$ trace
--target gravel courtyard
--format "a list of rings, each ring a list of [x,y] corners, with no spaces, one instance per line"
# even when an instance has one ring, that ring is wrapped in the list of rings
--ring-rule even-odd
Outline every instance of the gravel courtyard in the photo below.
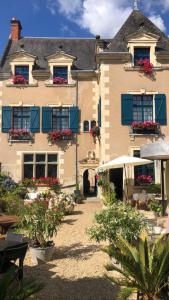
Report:
[[[101,209],[101,203],[93,197],[82,204],[77,204],[73,215],[67,216],[65,217],[57,236],[56,236],[55,241],[56,249],[53,260],[49,263],[43,264],[36,266],[31,265],[29,254],[28,252],[25,262],[25,274],[39,279],[45,283],[44,289],[33,298],[35,299],[40,299],[51,300],[55,299],[62,300],[116,300],[115,290],[109,282],[104,277],[105,270],[104,265],[109,262],[108,256],[100,250],[102,246],[90,241],[86,233],[86,230],[92,223],[95,213]]]

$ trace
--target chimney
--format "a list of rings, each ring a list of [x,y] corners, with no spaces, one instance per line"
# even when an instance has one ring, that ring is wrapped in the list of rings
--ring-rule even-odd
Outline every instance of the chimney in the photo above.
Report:
[[[11,32],[10,36],[11,40],[16,41],[18,41],[21,37],[21,33],[22,27],[20,21],[13,17],[11,21],[10,20],[11,26]]]

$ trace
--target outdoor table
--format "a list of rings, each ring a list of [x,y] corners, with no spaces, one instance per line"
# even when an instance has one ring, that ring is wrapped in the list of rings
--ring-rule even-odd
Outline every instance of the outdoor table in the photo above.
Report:
[[[13,215],[0,214],[0,221],[1,233],[4,234],[5,234],[10,227],[17,222],[18,219],[17,216]]]

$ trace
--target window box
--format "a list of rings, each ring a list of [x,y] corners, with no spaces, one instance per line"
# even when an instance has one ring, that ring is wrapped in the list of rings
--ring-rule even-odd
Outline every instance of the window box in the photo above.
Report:
[[[148,175],[139,175],[136,179],[136,184],[139,186],[145,186],[150,185],[153,181],[153,180],[152,176]]]
[[[14,85],[19,85],[17,84],[21,85],[25,85],[28,84],[28,80],[26,79],[25,78],[23,75],[15,75],[12,80],[12,81]]]
[[[146,58],[144,59],[142,59],[138,60],[136,65],[140,67],[140,71],[144,73],[146,75],[152,77],[154,74],[154,66],[151,62],[150,64],[150,60]]]
[[[58,84],[56,85],[64,84],[62,85],[67,84],[68,84],[68,80],[63,78],[64,77],[54,77],[53,80],[53,84]]]
[[[61,130],[56,130],[48,133],[48,137],[47,137],[49,142],[54,143],[55,143],[62,140],[71,140],[72,138],[72,130],[68,129],[63,129]]]
[[[146,121],[144,122],[133,122],[131,125],[131,129],[133,134],[159,134],[159,124],[155,122],[150,121]]]
[[[30,131],[26,129],[10,129],[9,132],[9,141],[32,141],[33,137]]]

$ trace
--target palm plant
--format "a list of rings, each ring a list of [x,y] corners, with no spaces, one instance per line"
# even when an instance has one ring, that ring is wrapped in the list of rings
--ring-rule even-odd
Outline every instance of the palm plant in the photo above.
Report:
[[[169,236],[165,235],[155,240],[153,244],[148,243],[148,239],[143,233],[138,240],[136,247],[132,245],[121,237],[112,244],[103,250],[110,255],[109,256],[114,259],[121,264],[117,265],[113,263],[106,266],[107,271],[116,271],[120,276],[105,276],[112,282],[120,286],[124,294],[128,294],[123,291],[128,290],[134,291],[132,290],[140,291],[142,295],[142,299],[149,300],[168,299],[166,289],[169,283]],[[119,299],[128,299],[126,298],[119,297]]]

